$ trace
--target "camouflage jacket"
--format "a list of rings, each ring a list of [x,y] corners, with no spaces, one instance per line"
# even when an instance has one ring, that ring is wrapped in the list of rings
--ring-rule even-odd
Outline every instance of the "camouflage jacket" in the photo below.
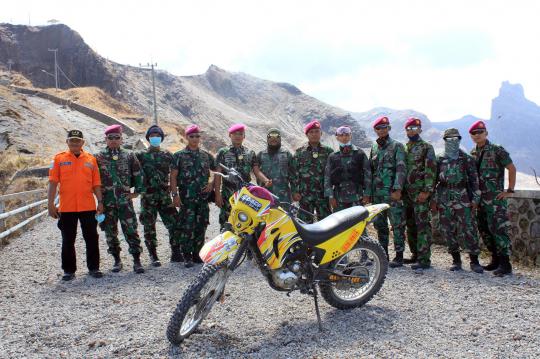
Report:
[[[436,194],[435,199],[438,203],[446,205],[464,204],[473,203],[478,204],[480,200],[480,194],[478,178],[474,160],[471,156],[460,150],[459,155],[457,159],[451,159],[441,155],[437,156],[436,183]]]
[[[177,181],[177,185],[179,189],[179,193],[182,199],[187,198],[194,198],[201,197],[201,195],[206,198],[206,195],[203,195],[202,190],[208,183],[210,175],[210,170],[216,170],[216,162],[213,156],[208,152],[201,149],[193,150],[186,148],[175,153],[172,160],[171,169],[178,170]]]
[[[371,187],[371,168],[367,157],[364,151],[353,145],[351,151],[346,153],[341,149],[335,152],[330,155],[326,165],[325,174],[324,191],[325,197],[334,197],[338,202],[345,203],[350,203],[360,201],[363,195],[364,189]]]
[[[255,165],[256,167],[256,156],[254,151],[248,149],[243,146],[238,147],[231,146],[224,147],[219,150],[216,156],[217,165],[222,164],[229,168],[234,167],[241,175],[246,183],[251,181],[251,173]],[[223,187],[226,187],[231,190],[236,190],[233,184],[224,179],[223,183]]]
[[[328,158],[333,151],[330,147],[319,143],[315,148],[307,144],[297,149],[293,157],[292,166],[294,175],[291,187],[293,193],[300,193],[302,197],[324,198],[324,177],[326,165]]]
[[[150,147],[145,151],[136,152],[137,159],[139,160],[144,176],[144,184],[146,188],[146,193],[149,194],[158,192],[163,193],[163,192],[168,194],[169,188],[169,180],[170,168],[173,157],[169,151],[158,149],[154,147]]]
[[[377,195],[388,195],[393,191],[398,190],[402,190],[405,184],[406,176],[405,150],[403,144],[388,137],[384,144],[381,147],[376,141],[372,146],[370,154],[370,161],[372,173],[372,180],[371,187],[366,189],[366,195],[372,196]]]
[[[139,161],[134,153],[121,148],[114,152],[108,147],[96,154],[96,158],[100,171],[104,204],[126,200],[131,188],[134,187],[136,193],[145,193],[145,189],[143,183],[143,173]]]
[[[257,163],[260,169],[265,175],[268,178],[272,180],[272,187],[268,189],[280,198],[281,201],[290,201],[291,192],[290,187],[290,183],[293,177],[292,166],[292,157],[291,153],[281,147],[276,153],[271,153],[267,150],[263,150],[257,154]],[[258,184],[262,186],[263,184],[258,179]]]
[[[480,189],[482,193],[482,200],[486,200],[489,201],[494,200],[498,193],[502,192],[504,189],[504,183],[505,167],[512,163],[512,160],[509,154],[502,146],[490,143],[488,140],[483,148],[476,147],[471,150],[471,154],[475,160],[478,173]]]
[[[407,174],[405,184],[405,189],[410,192],[433,192],[436,172],[436,159],[434,150],[432,145],[421,139],[415,142],[409,141],[406,145],[405,149],[406,153],[406,162]]]

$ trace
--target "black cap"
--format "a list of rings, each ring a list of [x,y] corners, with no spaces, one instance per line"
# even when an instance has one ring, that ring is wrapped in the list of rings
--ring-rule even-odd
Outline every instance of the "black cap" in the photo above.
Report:
[[[70,130],[68,133],[67,137],[68,139],[72,138],[76,138],[83,139],[83,135],[82,131],[78,130]]]
[[[146,139],[149,140],[149,136],[154,133],[155,133],[159,134],[162,139],[163,140],[165,136],[163,131],[160,127],[156,125],[153,125],[147,130],[146,135]]]

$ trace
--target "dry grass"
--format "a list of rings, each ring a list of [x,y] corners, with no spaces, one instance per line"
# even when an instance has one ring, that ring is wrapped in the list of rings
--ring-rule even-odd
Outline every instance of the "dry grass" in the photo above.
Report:
[[[8,151],[5,151],[0,154],[0,195],[11,193],[15,193],[37,189],[46,188],[47,179],[42,178],[14,178],[15,172],[33,167],[46,165],[46,161],[29,155],[25,155],[15,154]],[[38,213],[43,208],[40,206],[6,219],[4,224],[5,228],[0,228],[0,231],[9,228],[30,216]],[[44,198],[44,194],[40,194],[33,197],[23,199],[17,199],[9,200],[4,203],[6,210],[11,210]],[[8,244],[10,236],[0,240],[0,246]],[[10,237],[18,235],[18,233],[14,233]]]
[[[117,118],[122,118],[126,117],[130,118],[137,117],[143,117],[134,111],[127,105],[115,99],[97,87],[81,87],[79,88],[75,88],[64,90],[58,90],[58,92],[54,89],[43,89],[43,91],[51,94],[83,105]]]

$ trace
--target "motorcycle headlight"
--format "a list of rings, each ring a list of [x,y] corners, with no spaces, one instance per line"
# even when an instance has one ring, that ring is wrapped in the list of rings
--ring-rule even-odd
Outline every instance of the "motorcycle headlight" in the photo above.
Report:
[[[248,221],[248,218],[247,214],[243,212],[239,212],[238,215],[238,217],[239,221],[244,222]]]

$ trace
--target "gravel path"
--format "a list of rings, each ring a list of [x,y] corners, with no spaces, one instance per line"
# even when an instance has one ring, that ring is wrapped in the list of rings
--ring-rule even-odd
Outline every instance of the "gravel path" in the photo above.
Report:
[[[120,274],[110,273],[112,262],[101,235],[103,280],[87,277],[82,239],[78,241],[79,270],[74,282],[64,283],[60,280],[60,234],[53,221],[48,219],[12,242],[0,251],[0,358],[36,357],[42,358],[83,357],[160,357],[201,358],[247,357],[262,358],[391,357],[504,358],[510,357],[531,358],[540,356],[540,272],[517,267],[515,276],[495,279],[489,274],[479,275],[466,271],[455,274],[447,271],[450,261],[442,246],[434,249],[435,269],[417,276],[408,268],[390,270],[382,290],[363,308],[350,311],[339,311],[322,302],[321,311],[325,332],[318,332],[312,299],[295,293],[290,296],[271,290],[251,264],[243,265],[227,285],[225,302],[215,306],[198,331],[179,348],[170,346],[165,337],[165,329],[172,311],[188,283],[201,267],[186,269],[181,265],[169,263],[168,241],[163,225],[159,222],[160,254],[164,264],[161,268],[149,268],[148,257],[144,255],[145,274],[137,275],[132,272],[126,244],[122,243],[125,268]],[[216,225],[209,229],[209,238],[217,232]],[[212,222],[217,223],[215,207],[212,211]]]

